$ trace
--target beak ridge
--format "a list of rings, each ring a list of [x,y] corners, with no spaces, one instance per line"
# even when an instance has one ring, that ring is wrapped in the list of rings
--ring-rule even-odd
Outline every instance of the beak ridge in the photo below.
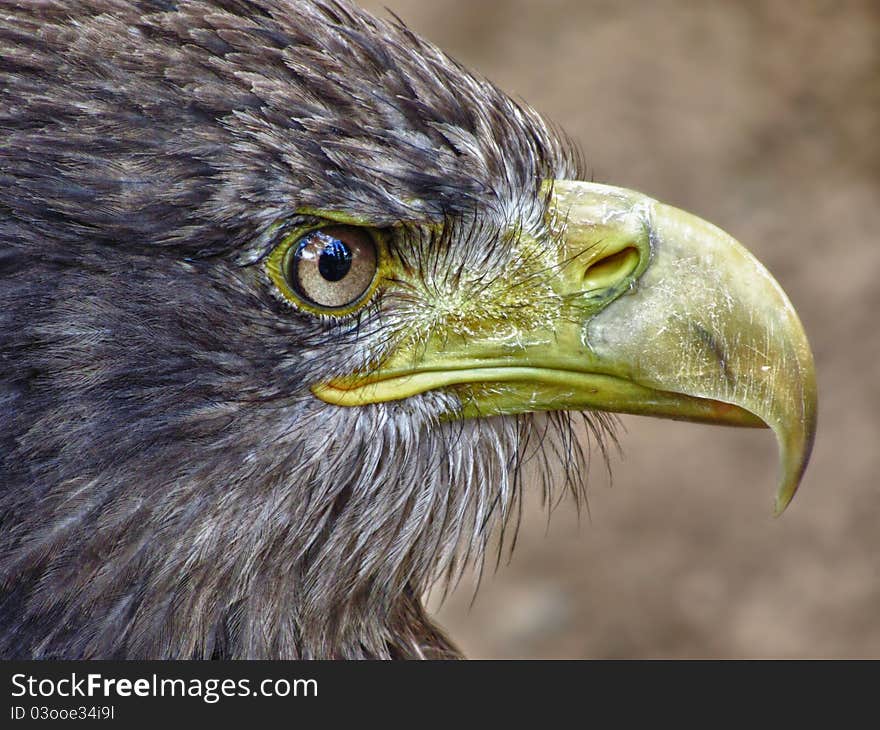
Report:
[[[814,363],[805,332],[788,297],[762,264],[727,233],[687,212],[654,201],[645,208],[650,232],[650,261],[633,287],[589,320],[585,337],[599,361],[612,362],[633,381],[647,387],[733,404],[757,416],[776,433],[780,451],[780,476],[774,512],[779,515],[791,501],[807,465],[815,435],[817,395]],[[565,183],[562,188],[562,199],[569,197],[569,220],[575,220],[572,195],[591,194],[580,187],[582,183]]]

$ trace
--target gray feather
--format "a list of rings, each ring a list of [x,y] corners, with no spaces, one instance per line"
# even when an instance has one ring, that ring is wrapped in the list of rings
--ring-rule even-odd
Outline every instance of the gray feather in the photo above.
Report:
[[[446,657],[456,651],[423,611],[420,595],[439,578],[455,579],[467,562],[483,555],[494,519],[514,515],[524,445],[540,431],[570,437],[571,423],[561,416],[440,423],[453,394],[433,394],[361,409],[330,408],[310,395],[307,384],[371,363],[393,330],[393,307],[355,322],[329,323],[287,308],[274,297],[260,267],[278,225],[297,221],[302,208],[349,210],[377,227],[406,226],[406,251],[435,244],[423,231],[438,225],[471,232],[447,243],[459,268],[513,222],[530,230],[543,225],[542,179],[576,176],[575,156],[538,117],[396,22],[379,21],[345,3],[287,0],[6,1],[0,4],[0,630],[3,658]],[[485,266],[505,267],[505,247],[495,246]]]

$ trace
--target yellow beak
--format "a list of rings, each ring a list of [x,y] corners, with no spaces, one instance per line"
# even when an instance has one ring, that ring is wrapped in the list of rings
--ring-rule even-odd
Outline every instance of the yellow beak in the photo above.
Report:
[[[433,337],[415,353],[402,348],[372,371],[313,386],[314,395],[331,404],[354,406],[406,398],[428,390],[451,389],[460,394],[463,405],[454,417],[471,417],[548,410],[602,410],[739,426],[769,426],[776,434],[780,448],[781,471],[775,507],[778,515],[792,499],[808,462],[816,427],[817,392],[813,360],[804,330],[788,298],[766,269],[740,244],[718,228],[687,213],[628,190],[590,183],[557,181],[552,184],[550,214],[551,242],[556,263],[550,285],[560,304],[555,314],[511,338]]]

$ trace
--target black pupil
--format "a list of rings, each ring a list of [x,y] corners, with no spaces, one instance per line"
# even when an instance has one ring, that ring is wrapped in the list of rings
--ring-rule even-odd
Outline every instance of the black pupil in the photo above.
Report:
[[[321,252],[318,259],[318,271],[324,279],[331,282],[337,282],[344,278],[350,270],[352,261],[352,252],[340,239],[330,239]]]

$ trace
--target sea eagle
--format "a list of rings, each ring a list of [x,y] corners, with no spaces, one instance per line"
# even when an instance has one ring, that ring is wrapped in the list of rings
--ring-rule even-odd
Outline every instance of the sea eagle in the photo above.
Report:
[[[782,450],[777,512],[791,500],[809,457],[817,417],[815,375],[807,338],[783,290],[741,245],[710,223],[630,190],[589,182],[574,146],[524,104],[513,100],[395,20],[378,20],[342,0],[6,0],[0,4],[0,657],[15,658],[444,658],[459,654],[426,614],[421,597],[438,580],[452,580],[483,554],[494,524],[508,523],[526,474],[546,489],[582,487],[583,433],[603,433],[613,412],[774,429]]]

